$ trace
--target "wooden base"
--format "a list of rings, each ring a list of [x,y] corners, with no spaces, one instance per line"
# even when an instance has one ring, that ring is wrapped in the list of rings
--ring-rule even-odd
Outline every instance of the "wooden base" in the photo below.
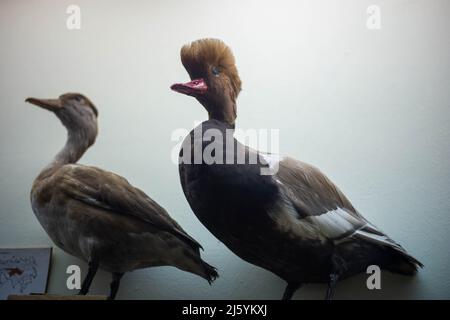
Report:
[[[33,294],[31,295],[10,295],[8,296],[8,300],[107,300],[107,296],[103,295],[57,295],[37,294]]]

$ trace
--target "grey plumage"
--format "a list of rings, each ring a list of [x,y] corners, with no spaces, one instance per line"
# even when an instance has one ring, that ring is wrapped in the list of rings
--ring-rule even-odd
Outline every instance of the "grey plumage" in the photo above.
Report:
[[[165,210],[138,188],[133,187],[127,180],[115,174],[96,167],[80,165],[75,163],[94,142],[97,134],[97,110],[87,98],[79,94],[66,94],[57,99],[49,100],[30,98],[26,101],[54,112],[68,130],[68,139],[65,146],[35,180],[31,192],[31,202],[33,210],[39,221],[55,244],[68,253],[89,262],[89,272],[83,284],[81,294],[86,294],[98,267],[113,273],[110,298],[114,298],[117,291],[122,274],[139,268],[168,265],[199,275],[209,282],[213,281],[217,275],[215,269],[200,258],[200,244],[185,232],[168,214]]]

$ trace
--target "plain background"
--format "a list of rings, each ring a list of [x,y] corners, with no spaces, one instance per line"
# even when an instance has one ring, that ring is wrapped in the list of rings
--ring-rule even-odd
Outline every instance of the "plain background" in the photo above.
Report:
[[[318,166],[341,188],[364,215],[407,249],[427,266],[414,279],[382,273],[382,291],[369,291],[365,284],[367,275],[356,276],[339,284],[335,298],[376,299],[380,298],[419,299],[450,298],[450,206],[449,193],[450,171],[450,37],[450,1],[387,1],[184,1],[51,1],[1,0],[0,5],[0,141],[0,247],[13,247],[52,245],[50,240],[33,215],[29,202],[29,191],[34,178],[64,144],[66,131],[52,114],[23,102],[27,96],[56,97],[64,92],[79,91],[90,97],[99,109],[100,132],[97,142],[80,161],[119,173],[153,197],[192,235],[204,245],[203,259],[219,268],[220,277],[211,287],[202,278],[168,267],[140,270],[125,275],[117,298],[148,299],[186,298],[203,299],[279,299],[285,284],[273,274],[245,262],[233,254],[204,228],[191,211],[180,187],[177,166],[169,160],[175,142],[170,140],[172,132],[179,128],[191,129],[196,121],[203,121],[207,115],[196,100],[168,90],[171,83],[189,80],[179,60],[179,49],[185,43],[203,37],[215,37],[223,40],[234,50],[244,88],[238,100],[238,128],[280,129],[281,152]],[[86,264],[55,248],[49,286],[49,293],[72,294],[66,287],[66,267],[78,263],[86,272]],[[81,7],[81,30],[68,30],[66,9],[72,3]],[[370,30],[366,27],[367,9],[373,3],[381,8],[381,30]],[[323,299],[325,285],[307,285],[294,296],[300,299]],[[94,282],[91,293],[108,293],[110,276],[101,271]]]

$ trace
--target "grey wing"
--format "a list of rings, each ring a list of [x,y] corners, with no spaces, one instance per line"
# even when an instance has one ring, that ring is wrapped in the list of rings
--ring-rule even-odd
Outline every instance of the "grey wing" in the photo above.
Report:
[[[113,212],[132,216],[150,224],[160,229],[171,233],[186,241],[194,248],[202,248],[200,244],[183,230],[176,221],[172,219],[164,209],[139,189],[134,187],[124,178],[116,174],[95,167],[78,165],[65,165],[58,175],[60,183],[60,189],[69,196],[88,205],[102,208]]]

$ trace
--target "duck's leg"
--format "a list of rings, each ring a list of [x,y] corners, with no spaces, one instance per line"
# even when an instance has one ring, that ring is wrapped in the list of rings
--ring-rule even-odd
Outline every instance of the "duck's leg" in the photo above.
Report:
[[[113,279],[110,286],[110,295],[108,296],[108,300],[114,300],[118,290],[120,283],[120,281],[124,273],[112,273],[112,279]]]
[[[339,275],[337,274],[331,274],[330,277],[330,279],[328,283],[328,286],[326,295],[325,300],[332,300],[334,295],[336,285],[339,278]]]
[[[344,259],[342,257],[335,253],[333,255],[331,259],[333,272],[331,273],[329,277],[330,277],[328,284],[327,292],[326,295],[325,300],[332,300],[334,295],[336,286],[339,279],[342,274],[344,274],[347,269],[346,263]]]
[[[288,282],[288,283],[285,290],[283,295],[282,300],[291,300],[292,297],[296,290],[300,288],[303,285],[300,283],[292,282]]]
[[[99,265],[99,264],[98,260],[94,259],[93,259],[89,261],[88,266],[89,267],[88,272],[82,284],[82,286],[79,292],[78,291],[78,295],[86,295],[88,292],[91,285],[93,279],[98,269]]]

